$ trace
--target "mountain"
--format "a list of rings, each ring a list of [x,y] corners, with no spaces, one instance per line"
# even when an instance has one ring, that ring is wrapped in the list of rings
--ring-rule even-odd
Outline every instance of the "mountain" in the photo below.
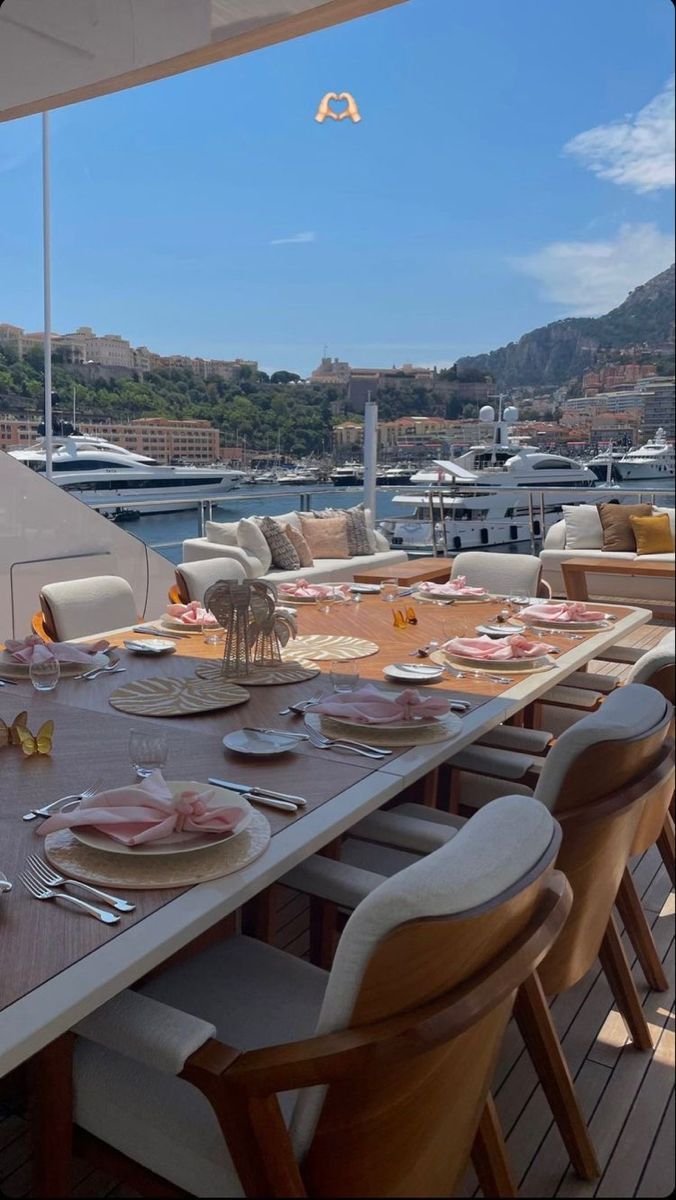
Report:
[[[558,386],[566,383],[590,368],[613,357],[607,352],[634,345],[674,342],[675,267],[673,263],[668,269],[631,291],[625,301],[607,314],[594,318],[572,318],[562,319],[523,335],[518,341],[486,354],[458,359],[457,370],[472,369],[491,374],[499,391],[518,386]]]

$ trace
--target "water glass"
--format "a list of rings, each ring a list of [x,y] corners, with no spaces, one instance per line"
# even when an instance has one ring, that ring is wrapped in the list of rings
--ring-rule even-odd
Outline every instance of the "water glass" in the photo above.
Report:
[[[354,660],[350,661],[332,661],[329,666],[331,684],[333,691],[341,693],[354,691],[358,687],[359,681],[359,674]]]
[[[162,735],[137,731],[132,731],[129,740],[129,750],[130,760],[135,770],[137,778],[144,778],[149,775],[155,770],[159,770],[166,764],[168,753],[168,742],[166,737]]]
[[[203,626],[203,640],[205,645],[219,645],[225,640],[225,631],[223,627],[219,625],[214,625],[205,623]]]
[[[34,688],[39,691],[48,692],[55,689],[60,679],[60,665],[58,659],[54,658],[50,658],[43,661],[32,661],[29,668],[29,676]]]
[[[381,600],[391,603],[398,598],[399,588],[396,579],[388,579],[383,581],[380,594]]]

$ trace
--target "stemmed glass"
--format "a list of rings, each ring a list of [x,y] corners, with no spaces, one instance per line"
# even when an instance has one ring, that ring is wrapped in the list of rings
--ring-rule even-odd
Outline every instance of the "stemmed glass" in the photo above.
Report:
[[[39,691],[49,692],[55,689],[60,679],[60,667],[59,660],[54,657],[41,661],[31,661],[29,668],[29,677],[34,688]]]

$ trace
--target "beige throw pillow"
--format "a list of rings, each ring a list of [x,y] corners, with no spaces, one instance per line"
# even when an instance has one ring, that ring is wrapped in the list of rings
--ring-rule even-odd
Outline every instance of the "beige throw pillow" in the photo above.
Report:
[[[313,566],[313,557],[309,546],[304,536],[293,526],[288,524],[283,526],[283,530],[296,551],[299,559],[301,568]]]
[[[228,546],[238,546],[237,531],[239,522],[224,523],[211,521],[206,521],[205,526],[205,533],[207,540],[213,543]]]
[[[323,558],[346,559],[350,557],[348,548],[346,522],[344,515],[319,520],[300,514],[299,518],[303,535],[309,547],[313,559]]]

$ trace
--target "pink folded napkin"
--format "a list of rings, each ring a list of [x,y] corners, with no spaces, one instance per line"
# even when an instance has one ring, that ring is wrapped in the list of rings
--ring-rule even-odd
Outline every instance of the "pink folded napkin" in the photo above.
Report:
[[[311,706],[309,711],[369,725],[387,725],[418,720],[424,717],[440,717],[449,713],[449,702],[441,697],[424,697],[414,689],[406,689],[390,697],[377,689],[368,686],[349,693],[337,693]]]
[[[215,617],[197,601],[192,601],[187,604],[176,603],[168,605],[167,610],[167,615],[177,619],[186,625],[203,625],[214,626],[218,624]]]
[[[215,788],[206,788],[200,792],[187,790],[173,797],[160,772],[155,771],[138,785],[128,786],[100,793],[89,799],[81,801],[80,806],[73,811],[57,814],[45,820],[37,831],[41,837],[53,831],[82,826],[91,826],[115,840],[129,846],[160,840],[175,841],[178,833],[184,832],[226,834],[233,832],[245,814],[245,809],[236,806],[210,807],[209,802],[215,794]]]
[[[430,581],[422,581],[418,586],[418,590],[425,594],[442,596],[483,596],[487,594],[484,587],[468,587],[464,576],[458,576],[451,580],[441,584]]]
[[[560,621],[568,623],[603,620],[605,616],[604,612],[588,608],[584,602],[576,601],[562,601],[564,602],[535,604],[521,610],[520,616],[541,621]]]
[[[107,650],[111,644],[104,638],[92,643],[76,645],[65,642],[46,642],[36,634],[20,640],[6,639],[5,648],[12,656],[14,660],[28,665],[56,659],[62,662],[77,663],[90,663],[92,655]]]
[[[350,587],[346,584],[339,585],[323,584],[319,583],[313,584],[304,579],[299,579],[285,583],[281,583],[277,585],[278,594],[288,598],[307,599],[324,599],[334,597],[342,598],[350,595]]]
[[[441,647],[445,652],[479,660],[503,661],[534,658],[555,651],[555,646],[542,642],[533,642],[519,634],[515,634],[497,640],[485,635],[478,637],[455,637]]]

